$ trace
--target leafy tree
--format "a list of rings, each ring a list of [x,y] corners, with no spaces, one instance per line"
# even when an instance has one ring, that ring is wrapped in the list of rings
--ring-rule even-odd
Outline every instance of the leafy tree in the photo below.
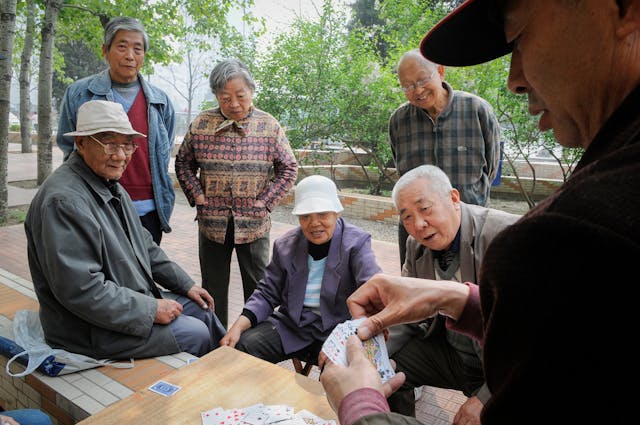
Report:
[[[19,80],[20,92],[20,117],[21,149],[22,153],[30,153],[32,150],[32,140],[31,135],[32,131],[31,108],[30,94],[31,88],[32,64],[31,64],[34,45],[34,37],[36,21],[36,7],[35,0],[26,0],[26,12],[24,13],[26,20],[24,31],[23,46],[16,49],[22,51],[20,62]]]
[[[0,222],[5,222],[8,217],[8,197],[7,182],[8,152],[9,106],[9,99],[12,65],[12,57],[15,35],[16,12],[17,6],[16,0],[0,0],[0,38]]]

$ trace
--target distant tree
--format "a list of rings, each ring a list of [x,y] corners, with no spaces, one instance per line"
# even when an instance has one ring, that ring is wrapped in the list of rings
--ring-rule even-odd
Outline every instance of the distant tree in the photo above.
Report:
[[[20,92],[20,122],[21,144],[21,153],[32,153],[32,129],[31,106],[30,94],[31,90],[32,61],[37,8],[34,0],[27,0],[25,16],[26,20],[22,51],[20,62],[19,80]]]
[[[16,14],[17,4],[17,0],[0,0],[0,38],[0,222],[5,223],[8,217],[8,194],[7,181],[8,159],[8,135],[10,106],[9,102],[10,96],[10,88],[12,69],[12,58],[15,35]]]
[[[380,18],[379,6],[380,0],[356,0],[350,6],[352,13],[352,17],[347,26],[347,31],[358,31],[365,37],[369,38],[369,42],[376,47],[377,53],[382,60],[386,61],[388,54],[388,42],[383,35],[386,32],[385,21]]]
[[[65,59],[59,70],[54,69],[54,76],[52,84],[52,101],[55,108],[59,106],[67,86],[74,81],[99,72],[106,69],[107,65],[101,55],[97,55],[93,46],[89,46],[82,40],[69,40],[56,43],[57,52]]]

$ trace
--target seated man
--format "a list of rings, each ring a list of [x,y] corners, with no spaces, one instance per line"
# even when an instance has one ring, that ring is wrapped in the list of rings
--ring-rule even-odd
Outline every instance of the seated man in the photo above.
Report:
[[[392,196],[403,224],[410,236],[407,241],[406,250],[407,255],[401,275],[436,280],[450,280],[460,282],[477,282],[481,263],[486,249],[493,238],[503,229],[517,220],[519,216],[462,202],[458,192],[441,169],[432,165],[422,165],[407,172],[395,184]],[[420,324],[402,325],[391,328],[389,341],[390,355],[396,362],[398,372],[403,371],[407,377],[405,385],[388,399],[392,411],[415,417],[415,401],[413,388],[424,385],[460,390],[469,398],[459,410],[453,423],[479,423],[480,411],[491,395],[484,382],[480,344],[475,340],[446,328],[444,317],[438,316]]]
[[[295,203],[293,214],[298,216],[300,226],[289,231],[274,242],[272,258],[258,287],[247,301],[240,317],[236,320],[220,343],[233,347],[273,363],[294,357],[316,364],[322,344],[337,324],[351,318],[346,303],[347,297],[376,273],[381,272],[371,246],[371,235],[347,222],[338,215],[343,210],[334,181],[322,176],[314,175],[302,179],[295,188]]]
[[[30,272],[40,305],[40,317],[46,341],[50,346],[97,358],[121,359],[151,357],[185,351],[200,357],[215,348],[224,331],[213,311],[213,298],[194,282],[181,267],[171,261],[142,226],[129,196],[118,182],[137,147],[132,141],[134,136],[144,136],[133,129],[121,105],[114,102],[96,100],[87,102],[78,109],[77,131],[64,134],[75,137],[77,148],[62,165],[47,178],[32,201],[25,222]],[[159,291],[157,283],[172,292]]]

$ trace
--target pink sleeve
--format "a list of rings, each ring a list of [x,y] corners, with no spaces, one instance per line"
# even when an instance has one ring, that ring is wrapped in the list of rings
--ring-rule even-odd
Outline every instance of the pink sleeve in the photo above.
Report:
[[[468,282],[464,282],[470,289],[468,300],[463,311],[457,321],[447,317],[446,324],[447,328],[462,333],[479,341],[482,343],[484,335],[483,334],[482,317],[480,301],[479,289],[478,285]]]
[[[376,413],[389,412],[390,409],[386,399],[380,392],[372,388],[360,388],[346,395],[340,404],[338,413],[340,425],[351,425],[364,416]]]

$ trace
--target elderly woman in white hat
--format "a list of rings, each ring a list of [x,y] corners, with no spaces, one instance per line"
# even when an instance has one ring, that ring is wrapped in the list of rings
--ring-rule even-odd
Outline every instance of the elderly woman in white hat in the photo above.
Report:
[[[265,271],[265,275],[252,295],[247,301],[241,314],[221,341],[221,345],[227,345],[274,363],[293,357],[316,363],[322,344],[337,324],[351,318],[346,303],[347,297],[376,273],[381,272],[371,246],[371,236],[361,229],[346,222],[339,214],[343,210],[334,181],[322,176],[314,175],[302,179],[295,188],[295,206],[292,213],[299,217],[300,226],[288,232],[274,242],[272,259]]]

